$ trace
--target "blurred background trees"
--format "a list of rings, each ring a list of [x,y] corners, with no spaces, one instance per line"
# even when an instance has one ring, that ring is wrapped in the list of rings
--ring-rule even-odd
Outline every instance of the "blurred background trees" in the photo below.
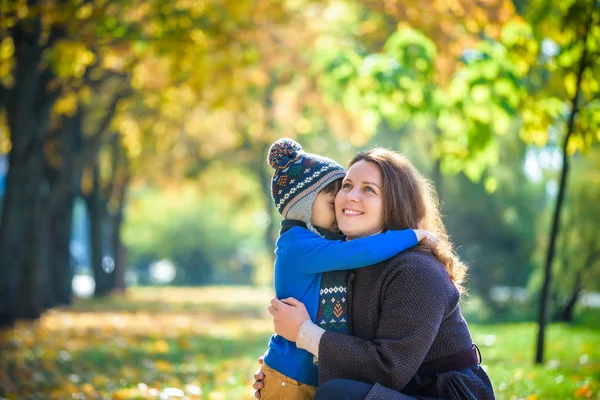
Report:
[[[597,226],[599,209],[600,71],[600,6],[596,0],[546,2],[513,0],[416,2],[332,0],[201,2],[192,1],[22,0],[0,2],[0,185],[0,325],[9,325],[19,318],[37,318],[46,308],[72,302],[72,277],[93,277],[95,296],[124,290],[127,283],[194,285],[233,283],[271,285],[273,245],[279,224],[270,196],[271,171],[264,159],[270,144],[279,137],[297,138],[306,150],[327,155],[345,164],[357,150],[380,145],[402,151],[435,182],[443,202],[445,221],[462,258],[470,265],[470,294],[482,306],[479,319],[534,319],[539,319],[538,362],[547,318],[572,322],[580,305],[591,304],[600,272]]]

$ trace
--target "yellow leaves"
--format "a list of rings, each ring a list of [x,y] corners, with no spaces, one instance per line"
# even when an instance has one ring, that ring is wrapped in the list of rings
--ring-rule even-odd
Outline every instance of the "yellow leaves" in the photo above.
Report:
[[[378,25],[377,21],[376,21],[372,19],[368,19],[370,20],[363,21],[360,26],[360,30],[362,34],[368,34],[373,32],[377,30],[379,26]]]
[[[73,116],[77,110],[80,101],[84,104],[90,104],[92,97],[92,91],[90,87],[85,85],[78,89],[68,90],[61,95],[53,105],[53,114],[60,115]]]
[[[104,375],[96,375],[92,377],[92,382],[95,386],[102,387],[106,386],[109,382],[109,379]]]
[[[85,85],[80,88],[78,92],[78,96],[80,100],[83,104],[90,104],[92,97],[92,92],[91,88],[87,85]]]
[[[246,73],[247,78],[250,83],[262,88],[266,87],[269,82],[269,75],[264,69],[260,68],[250,68]]]
[[[171,65],[171,60],[165,56],[160,57],[154,56],[148,56],[133,68],[132,87],[136,89],[165,89],[170,83],[169,73]]]
[[[583,93],[591,96],[596,93],[600,93],[600,72],[596,78],[592,70],[592,69],[586,69],[581,84],[581,88]]]
[[[84,4],[76,10],[76,18],[79,19],[87,19],[92,15],[93,11],[93,5],[89,3]]]
[[[73,91],[69,91],[60,97],[55,103],[53,107],[53,112],[59,115],[73,116],[77,110],[78,100],[77,94]]]
[[[112,50],[108,50],[103,54],[102,61],[102,67],[106,69],[118,71],[122,71],[124,64],[124,59],[120,53]]]
[[[6,36],[0,43],[0,84],[8,88],[12,87],[14,83],[14,78],[12,74],[12,71],[14,67],[14,62],[13,55],[15,50],[13,41],[11,36]]]
[[[545,97],[538,99],[533,99],[527,104],[526,104],[521,112],[522,120],[522,124],[520,132],[520,136],[525,142],[541,146],[545,145],[548,139],[548,130],[554,122],[563,112],[565,105],[558,98],[552,97]]]
[[[29,9],[26,2],[19,2],[17,5],[16,10],[18,18],[23,19],[27,17],[29,13]]]
[[[181,349],[188,351],[191,350],[192,347],[188,337],[184,336],[182,336],[178,338],[177,342],[177,346]]]
[[[569,98],[573,98],[575,96],[577,88],[577,77],[575,73],[571,72],[566,75],[564,79],[564,83],[566,92]]]
[[[239,305],[263,311],[265,301],[272,297],[272,289],[230,288],[187,289],[173,288],[131,289],[125,297],[111,298],[86,304],[74,304],[75,310],[67,309],[49,311],[35,324],[19,324],[14,328],[0,332],[0,345],[3,351],[0,361],[0,390],[4,398],[24,399],[31,398],[57,399],[84,398],[138,399],[145,398],[183,398],[197,400],[209,398],[212,392],[225,399],[244,398],[249,390],[249,376],[256,368],[256,358],[253,353],[262,351],[273,326],[254,311],[246,315],[239,313]],[[15,383],[14,388],[8,387],[6,376]],[[231,353],[230,345],[237,349]],[[244,305],[238,301],[244,297]]]
[[[301,118],[296,122],[295,127],[296,129],[299,133],[304,134],[309,133],[312,129],[312,124],[308,119],[304,118]]]
[[[591,143],[587,143],[586,139],[588,138],[580,134],[576,134],[571,136],[569,142],[567,146],[567,154],[572,155],[578,151],[585,151],[591,147]]]
[[[203,47],[206,47],[207,41],[208,39],[206,34],[200,29],[192,29],[189,34],[194,43]]]
[[[0,115],[0,155],[6,154],[10,152],[12,146],[10,138],[10,133],[8,127],[6,123],[6,117],[4,113]],[[1,336],[0,340],[2,340]]]
[[[125,388],[127,389],[122,389],[115,391],[112,395],[113,399],[118,400],[138,399],[141,394],[140,391],[136,388]]]
[[[163,360],[159,360],[154,363],[154,367],[159,371],[161,372],[165,372],[169,373],[173,371],[173,366],[167,361]],[[168,352],[168,344],[166,348],[166,351],[162,352],[164,353]]]
[[[574,392],[574,396],[577,398],[583,397],[584,398],[591,398],[593,395],[593,393],[587,385],[584,385],[582,386]]]
[[[147,350],[151,353],[163,354],[169,352],[169,347],[168,343],[164,340],[158,340],[151,343],[147,346]],[[156,368],[160,370],[159,368],[163,368],[166,366],[160,362],[162,361],[158,361],[155,365]]]
[[[140,155],[142,148],[142,134],[137,121],[128,116],[117,117],[115,124],[121,135],[123,145],[128,153],[132,157],[136,157]]]
[[[62,79],[77,78],[81,78],[88,66],[95,62],[95,54],[87,48],[85,44],[76,41],[64,39],[57,42],[51,49],[47,50],[45,57],[50,61],[52,68],[57,76]]]
[[[94,386],[87,382],[81,386],[81,388],[82,392],[88,396],[92,396],[95,392]]]
[[[533,34],[532,27],[520,18],[513,18],[510,22],[503,27],[501,33],[501,40],[508,50],[512,61],[521,75],[523,76],[528,72],[530,68],[536,61],[539,50],[539,45]]]
[[[0,44],[0,60],[5,61],[9,59],[13,56],[15,48],[14,47],[14,43],[12,37],[8,36],[4,38]]]

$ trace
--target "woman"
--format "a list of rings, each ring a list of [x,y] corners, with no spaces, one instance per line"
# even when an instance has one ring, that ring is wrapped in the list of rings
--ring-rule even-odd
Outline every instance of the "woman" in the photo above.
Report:
[[[458,259],[447,236],[439,212],[435,191],[405,157],[391,151],[377,148],[357,155],[352,161],[342,187],[335,200],[337,223],[350,240],[390,229],[425,229],[437,235],[440,241],[436,246],[424,245],[400,254],[371,268],[359,268],[349,274],[347,290],[352,336],[322,330],[310,321],[303,304],[294,299],[272,300],[269,310],[273,317],[276,333],[318,356],[320,386],[314,399],[400,399],[421,398],[494,399],[492,386],[485,372],[478,364],[478,359],[467,325],[462,316],[458,305],[466,268]]]

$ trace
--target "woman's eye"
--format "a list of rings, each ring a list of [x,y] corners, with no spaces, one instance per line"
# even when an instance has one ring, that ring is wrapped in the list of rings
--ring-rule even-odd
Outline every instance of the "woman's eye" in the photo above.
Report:
[[[351,189],[352,187],[352,185],[348,183],[344,183],[342,186],[343,189]]]
[[[375,192],[371,187],[367,187],[366,186],[365,191],[369,191],[375,193]]]

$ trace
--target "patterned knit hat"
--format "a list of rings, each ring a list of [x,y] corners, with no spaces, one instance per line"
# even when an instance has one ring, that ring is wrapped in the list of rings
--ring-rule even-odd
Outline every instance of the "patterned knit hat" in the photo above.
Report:
[[[286,138],[278,140],[271,145],[268,156],[268,162],[275,170],[272,180],[272,195],[277,209],[283,218],[297,220],[304,222],[311,228],[312,205],[318,193],[330,183],[345,176],[346,171],[340,164],[326,157],[304,152],[299,144],[291,139]]]

